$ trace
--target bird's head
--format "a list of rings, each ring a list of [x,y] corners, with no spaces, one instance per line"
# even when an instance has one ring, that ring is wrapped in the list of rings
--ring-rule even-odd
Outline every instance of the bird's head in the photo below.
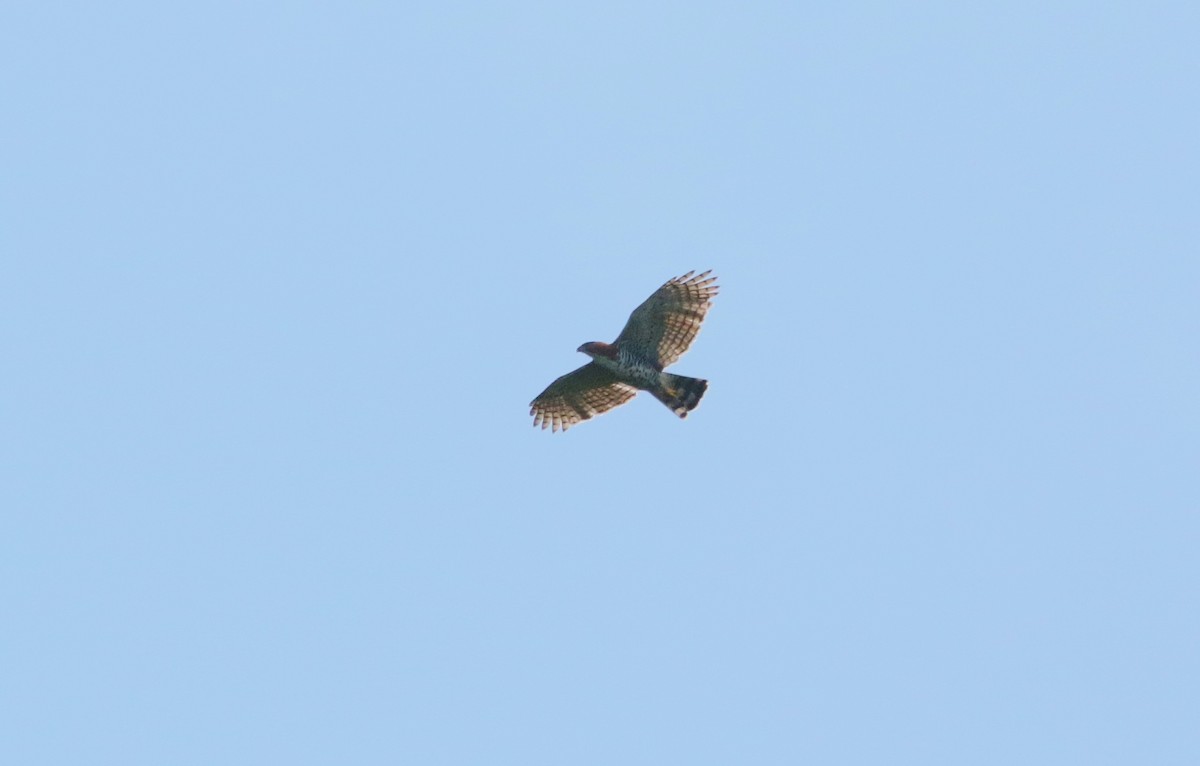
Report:
[[[601,342],[586,342],[576,350],[593,358],[598,356],[615,357],[616,351],[614,347],[608,344]]]

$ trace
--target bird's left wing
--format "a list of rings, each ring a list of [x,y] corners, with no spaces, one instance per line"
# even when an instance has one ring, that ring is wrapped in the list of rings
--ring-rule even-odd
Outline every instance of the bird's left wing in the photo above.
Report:
[[[614,374],[604,369],[594,362],[589,363],[555,380],[550,386],[531,402],[530,414],[534,416],[533,426],[550,427],[553,431],[564,430],[596,415],[606,412],[625,403],[635,396],[637,389],[619,381]]]

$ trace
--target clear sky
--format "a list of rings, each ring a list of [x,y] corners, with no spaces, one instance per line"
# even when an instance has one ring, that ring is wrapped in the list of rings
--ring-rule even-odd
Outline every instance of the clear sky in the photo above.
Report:
[[[1200,10],[1191,2],[1040,2],[996,3],[9,3],[0,14],[0,349],[0,762],[8,764],[1194,764],[1200,761]],[[711,267],[723,286],[695,347],[672,370],[712,381],[704,403],[684,422],[647,395],[563,435],[532,429],[527,403],[554,378],[584,362],[579,343],[614,338],[631,310],[668,277]]]

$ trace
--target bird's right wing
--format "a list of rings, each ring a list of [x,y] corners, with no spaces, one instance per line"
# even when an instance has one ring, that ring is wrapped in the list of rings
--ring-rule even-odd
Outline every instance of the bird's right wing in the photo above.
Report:
[[[572,426],[624,404],[636,395],[637,389],[619,381],[614,374],[604,369],[594,362],[589,363],[555,380],[550,386],[531,402],[530,414],[534,416],[533,426],[550,427],[553,431],[566,430]]]
[[[633,311],[626,325],[614,343],[628,348],[640,357],[663,367],[673,364],[685,353],[696,336],[718,290],[715,277],[710,276],[711,270],[694,276],[692,271],[668,281]]]

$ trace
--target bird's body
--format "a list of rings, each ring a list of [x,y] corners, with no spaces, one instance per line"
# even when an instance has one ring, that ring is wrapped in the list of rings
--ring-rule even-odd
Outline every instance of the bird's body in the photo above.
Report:
[[[620,344],[607,344],[599,342],[591,342],[578,349],[592,358],[596,364],[639,388],[646,388],[655,384],[662,373],[661,368]]]
[[[664,372],[664,368],[678,360],[691,344],[717,291],[716,279],[707,271],[694,277],[692,272],[668,281],[632,313],[624,329],[613,343],[592,342],[584,344],[577,350],[593,358],[591,362],[559,378],[530,404],[535,426],[562,430],[625,403],[640,390],[648,391],[682,418],[696,407],[707,388],[707,381]]]

